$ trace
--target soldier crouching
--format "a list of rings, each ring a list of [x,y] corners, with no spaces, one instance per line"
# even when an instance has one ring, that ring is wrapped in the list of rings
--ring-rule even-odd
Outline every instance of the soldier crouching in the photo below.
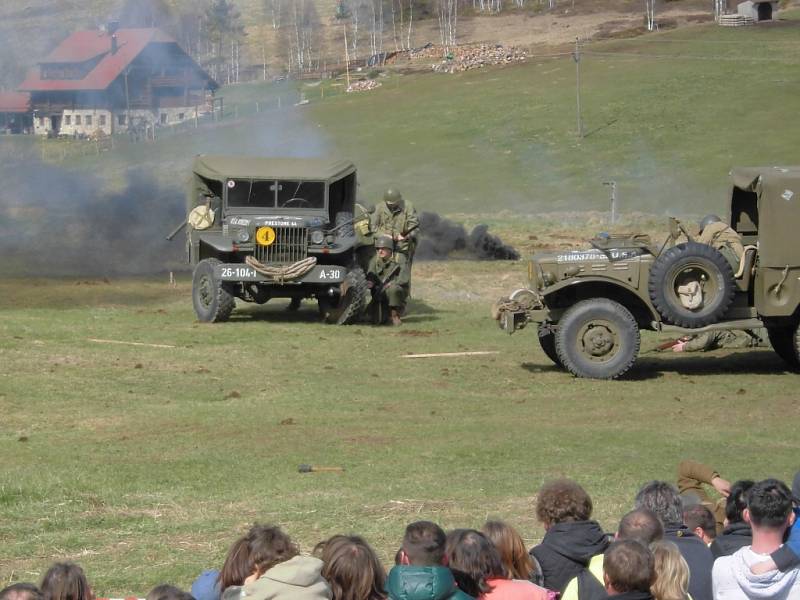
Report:
[[[377,324],[383,324],[389,322],[393,325],[397,326],[402,324],[401,316],[404,312],[408,291],[409,280],[408,271],[394,258],[394,242],[390,236],[384,235],[377,235],[375,241],[376,254],[370,262],[367,274],[367,284],[372,296],[370,308],[373,322]]]

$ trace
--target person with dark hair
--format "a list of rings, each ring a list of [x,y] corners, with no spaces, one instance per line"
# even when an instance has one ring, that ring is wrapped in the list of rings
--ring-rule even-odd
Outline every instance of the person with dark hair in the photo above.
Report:
[[[43,595],[37,586],[31,583],[19,582],[10,585],[0,591],[0,600],[43,600]]]
[[[800,567],[800,470],[794,476],[792,487],[792,493],[794,521],[785,544],[777,550],[771,554],[770,559],[762,563],[753,566],[751,570],[757,574],[761,574],[771,570],[778,569],[785,572],[795,568]]]
[[[634,540],[623,540],[613,542],[606,551],[604,555],[604,582],[608,596],[613,596],[621,600],[652,600],[650,589],[655,579],[654,560],[653,555],[648,548]]]
[[[650,510],[642,508],[630,512],[622,517],[614,540],[633,540],[647,546],[663,538],[663,526],[657,516]],[[602,600],[606,593],[603,577],[603,567],[604,555],[600,554],[592,557],[587,568],[569,582],[562,595],[562,600]]]
[[[204,570],[192,584],[191,593],[196,600],[219,600],[222,592],[230,586],[242,586],[247,578],[253,573],[253,567],[249,555],[249,546],[247,536],[243,536],[235,541],[229,550],[221,571],[213,570]]]
[[[726,500],[725,509],[725,527],[720,535],[715,539],[710,548],[715,559],[721,556],[731,555],[742,547],[749,546],[752,542],[752,531],[749,523],[745,522],[743,514],[747,501],[747,495],[754,484],[752,480],[741,480],[735,482],[730,489],[730,493]]]
[[[752,600],[757,599],[786,600],[800,598],[800,568],[793,568],[785,572],[775,570],[755,575],[751,570],[751,566],[766,559],[782,546],[786,530],[794,524],[795,516],[792,507],[792,493],[783,482],[773,479],[766,479],[755,484],[748,493],[747,506],[744,511],[744,519],[750,523],[752,530],[752,544],[737,550],[733,555],[720,557],[714,564],[713,571],[714,599],[719,600]]]
[[[711,571],[713,564],[713,556],[705,543],[687,528],[683,521],[683,505],[677,489],[669,483],[661,481],[653,481],[644,485],[637,494],[634,505],[638,508],[646,508],[654,512],[662,522],[664,529],[664,539],[675,543],[689,566],[690,573],[689,592],[694,600],[712,600]]]
[[[526,580],[515,580],[508,578],[499,553],[493,543],[483,534],[475,530],[465,529],[456,529],[448,535],[446,554],[450,568],[453,572],[460,587],[467,593],[482,600],[547,600],[550,596],[547,590]]]
[[[401,548],[396,557],[396,566],[392,568],[387,577],[386,588],[388,596],[391,600],[471,600],[457,585],[453,573],[445,565],[446,534],[438,525],[429,521],[419,521],[407,525]]]
[[[255,524],[246,535],[248,547],[247,551],[252,568],[252,572],[245,580],[243,587],[233,586],[227,588],[222,595],[223,600],[331,600],[331,589],[321,574],[323,563],[318,558],[300,555],[298,549],[289,537],[277,526]]]
[[[166,584],[155,586],[146,596],[146,600],[196,600],[190,593],[186,592],[175,586]]]
[[[382,600],[386,599],[385,586],[386,574],[375,552],[364,539],[359,536],[336,535],[318,545],[315,552],[323,562],[322,576],[331,586],[333,600]]]
[[[559,479],[545,484],[539,491],[536,508],[537,519],[544,525],[546,533],[541,543],[529,551],[540,567],[543,575],[543,587],[562,593],[572,579],[587,568],[592,557],[603,553],[609,545],[608,537],[597,522],[590,519],[593,507],[591,499],[585,490],[575,482],[567,479]]]
[[[525,547],[524,541],[516,529],[502,521],[496,520],[486,522],[482,528],[482,532],[493,544],[498,552],[508,577],[513,579],[530,580],[535,577],[532,560]]]
[[[695,504],[690,506],[684,507],[683,514],[683,521],[687,528],[703,541],[706,545],[710,545],[716,538],[716,521],[713,513],[705,506],[701,504]]]
[[[68,563],[55,563],[44,575],[40,587],[44,600],[94,600],[94,596],[82,568],[76,564],[67,562]]]

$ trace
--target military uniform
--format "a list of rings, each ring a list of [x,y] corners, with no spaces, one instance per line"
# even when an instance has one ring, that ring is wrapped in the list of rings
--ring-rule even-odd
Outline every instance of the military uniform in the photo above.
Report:
[[[683,352],[709,351],[723,348],[734,349],[750,348],[767,345],[766,341],[767,337],[766,331],[762,329],[757,329],[753,331],[755,337],[746,331],[738,330],[726,330],[706,332],[693,336],[683,344]]]
[[[728,225],[721,221],[717,221],[709,224],[704,227],[697,239],[698,242],[712,246],[721,252],[731,263],[735,263],[734,270],[738,269],[739,262],[744,252],[744,249],[740,235]]]
[[[405,307],[408,291],[408,273],[392,256],[385,260],[376,254],[369,263],[367,278],[372,282],[373,310],[380,310],[380,316],[378,320],[382,322],[389,313],[385,308],[394,308],[400,311]]]
[[[417,212],[411,203],[403,199],[399,192],[388,190],[384,197],[385,200],[396,196],[397,201],[393,205],[385,201],[377,207],[372,216],[371,230],[377,234],[390,236],[394,241],[395,260],[401,265],[409,282],[411,266],[416,248],[416,237],[418,232],[419,222]],[[406,237],[402,240],[395,239],[397,235]]]

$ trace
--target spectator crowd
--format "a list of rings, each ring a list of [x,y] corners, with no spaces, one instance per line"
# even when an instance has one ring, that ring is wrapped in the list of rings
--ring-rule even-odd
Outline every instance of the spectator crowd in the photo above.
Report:
[[[388,575],[371,546],[359,535],[336,535],[316,546],[311,556],[303,555],[289,536],[277,526],[257,524],[233,543],[220,570],[205,570],[194,582],[189,593],[167,583],[150,590],[146,600],[473,600],[597,600],[614,597],[618,600],[717,600],[740,599],[800,600],[800,481],[799,471],[790,487],[776,479],[728,482],[711,468],[690,460],[679,464],[677,487],[665,481],[651,481],[641,488],[613,534],[606,533],[592,517],[593,503],[588,493],[576,482],[563,478],[546,483],[537,495],[536,516],[546,530],[542,541],[528,551],[520,534],[504,521],[489,521],[480,529],[455,529],[447,533],[432,521],[419,521],[408,524]],[[0,600],[96,600],[82,568],[74,563],[56,563],[47,571],[39,585],[17,582],[0,591]],[[709,487],[715,489],[718,501],[708,494]]]

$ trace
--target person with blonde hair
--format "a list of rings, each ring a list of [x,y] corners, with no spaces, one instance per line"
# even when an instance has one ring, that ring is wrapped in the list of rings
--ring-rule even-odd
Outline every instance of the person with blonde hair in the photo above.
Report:
[[[651,593],[655,600],[688,600],[689,567],[676,545],[672,542],[661,540],[653,543],[650,547],[654,557],[655,580],[651,587]]]
[[[502,521],[495,520],[486,522],[481,530],[497,549],[508,577],[512,579],[531,580],[535,576],[533,563],[520,534],[513,527]]]

